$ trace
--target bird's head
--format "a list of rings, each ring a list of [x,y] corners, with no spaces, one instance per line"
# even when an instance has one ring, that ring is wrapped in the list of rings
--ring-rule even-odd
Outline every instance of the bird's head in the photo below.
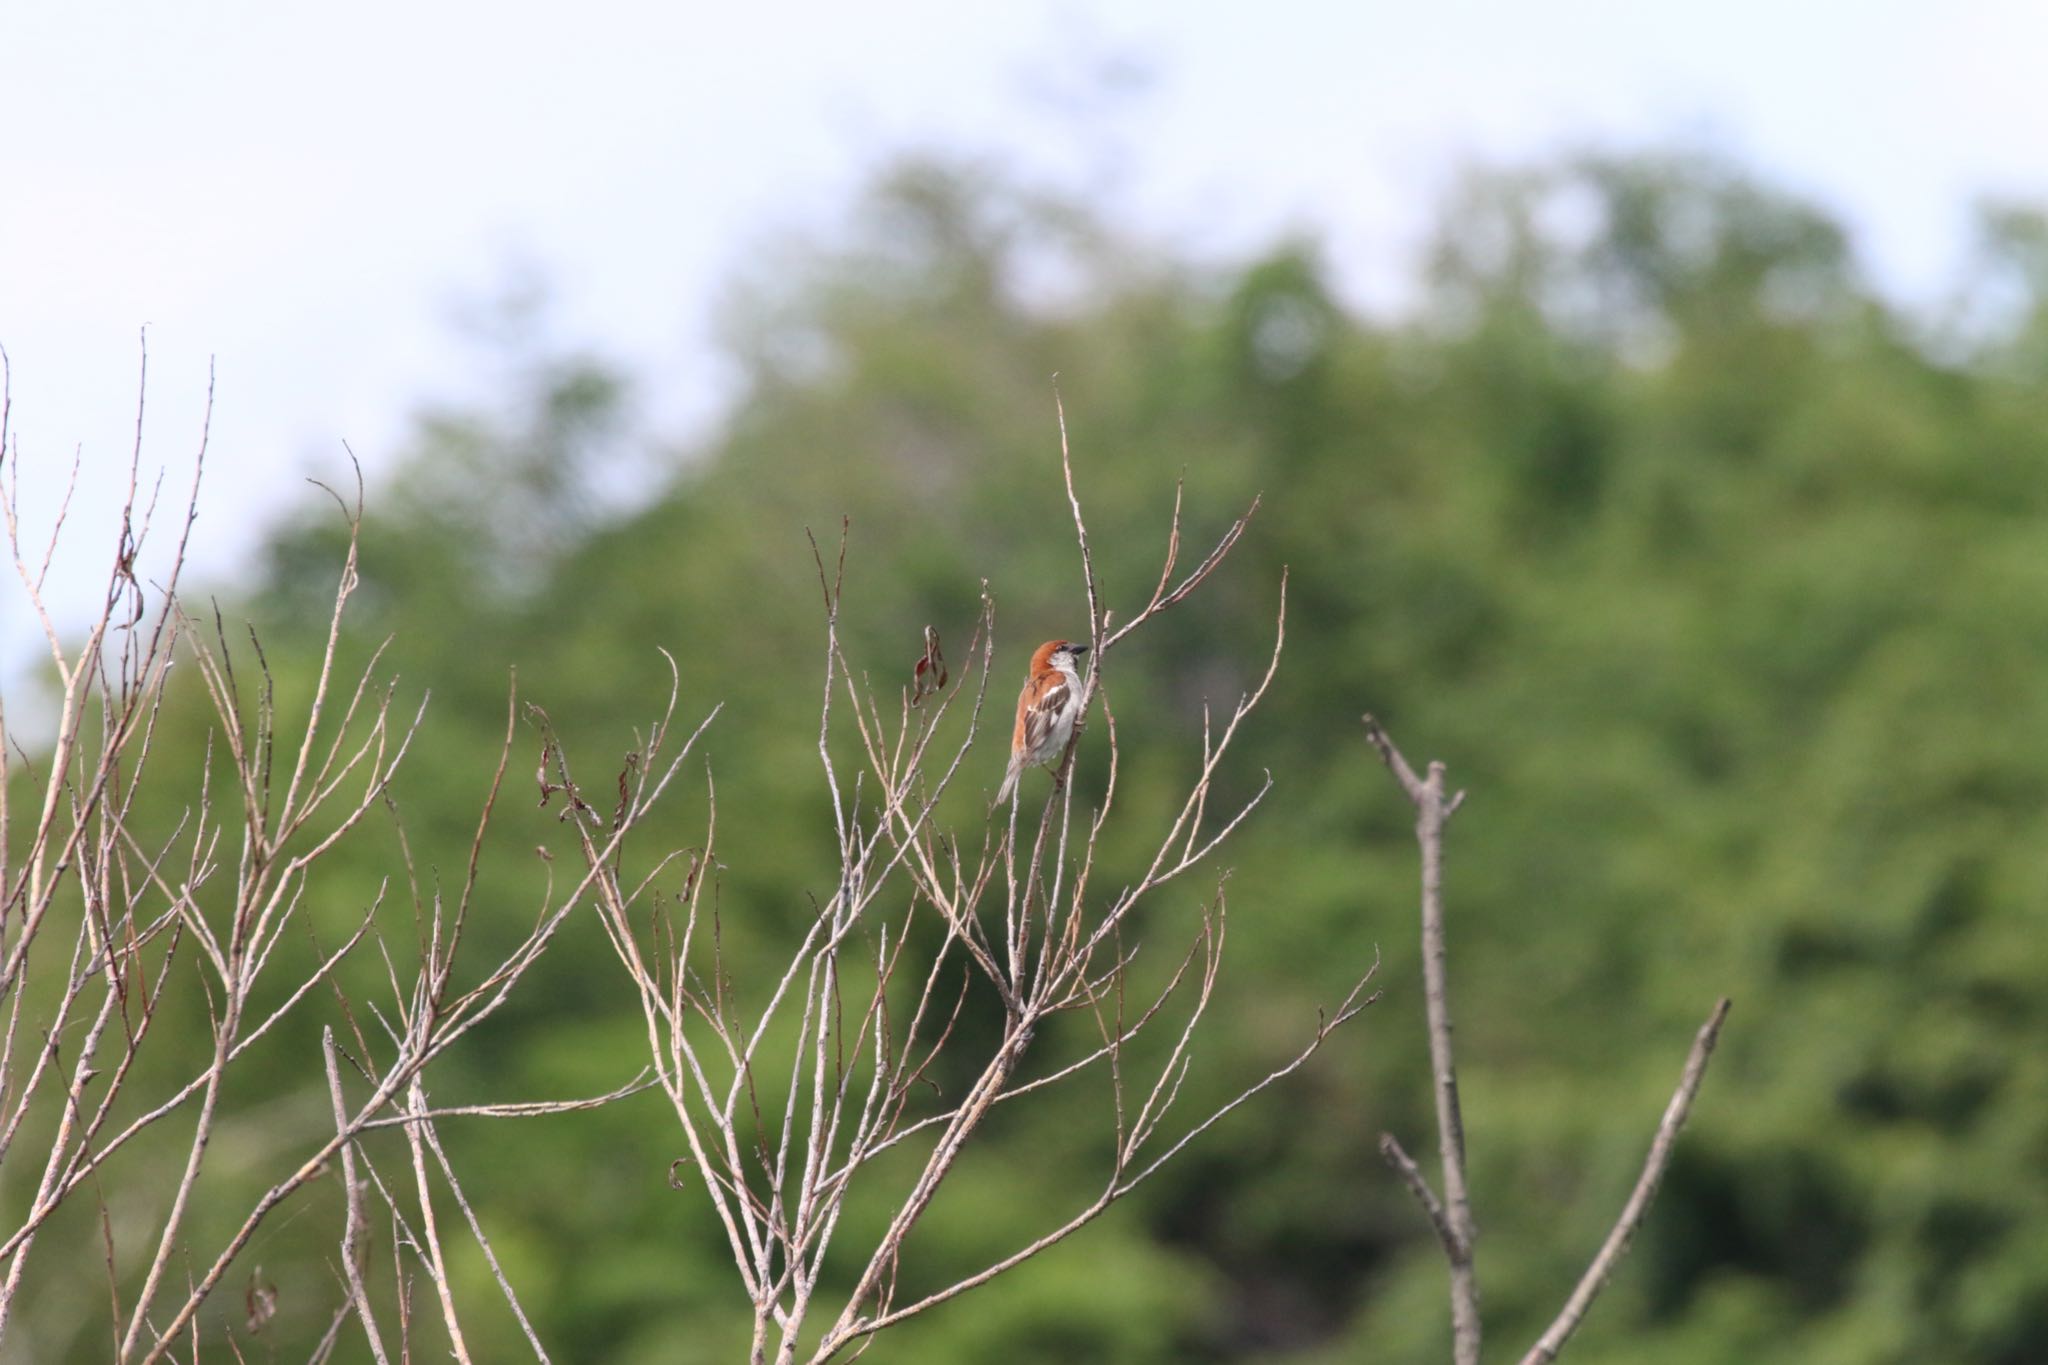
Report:
[[[1032,659],[1032,672],[1036,673],[1049,668],[1065,672],[1075,672],[1079,657],[1088,652],[1090,645],[1062,640],[1052,640],[1041,645],[1035,652]]]

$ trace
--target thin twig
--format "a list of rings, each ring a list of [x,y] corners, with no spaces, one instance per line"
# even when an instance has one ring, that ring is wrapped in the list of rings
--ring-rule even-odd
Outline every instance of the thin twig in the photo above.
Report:
[[[1429,1218],[1447,1257],[1456,1254],[1456,1236],[1449,1223],[1442,1205],[1419,1168],[1391,1133],[1382,1133],[1378,1149],[1390,1167],[1400,1176]]]
[[[1578,1282],[1561,1311],[1523,1358],[1520,1365],[1549,1365],[1578,1326],[1630,1247],[1631,1240],[1647,1215],[1702,1080],[1731,1003],[1726,997],[1720,999],[1697,1033],[1677,1087],[1667,1105],[1633,1191],[1597,1254]]]
[[[367,1254],[361,1240],[367,1224],[362,1206],[361,1186],[356,1176],[354,1143],[346,1140],[349,1131],[347,1109],[342,1089],[335,1040],[331,1029],[323,1029],[323,1052],[334,1120],[344,1139],[340,1144],[345,1203],[343,1236],[341,1246],[344,1277],[348,1287],[350,1301],[362,1323],[373,1355],[381,1365],[389,1363],[369,1302],[363,1272]]]

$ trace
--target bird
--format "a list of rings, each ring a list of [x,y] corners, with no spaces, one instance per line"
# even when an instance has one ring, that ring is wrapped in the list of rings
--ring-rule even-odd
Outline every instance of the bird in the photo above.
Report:
[[[1011,796],[1026,766],[1058,764],[1070,742],[1081,705],[1082,687],[1075,665],[1078,657],[1088,651],[1089,645],[1053,639],[1039,646],[1032,656],[1028,675],[1019,697],[1007,774],[995,800],[998,806]]]

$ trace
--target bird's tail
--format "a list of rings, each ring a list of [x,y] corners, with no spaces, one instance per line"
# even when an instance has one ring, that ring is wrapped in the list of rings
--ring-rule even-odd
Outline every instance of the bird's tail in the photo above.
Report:
[[[1017,784],[1024,765],[1014,758],[1009,767],[1005,778],[995,798],[995,804],[999,806],[1009,799]]]

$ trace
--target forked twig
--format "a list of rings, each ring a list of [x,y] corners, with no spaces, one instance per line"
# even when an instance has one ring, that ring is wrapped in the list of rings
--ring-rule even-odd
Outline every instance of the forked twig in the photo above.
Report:
[[[1454,1360],[1457,1365],[1477,1365],[1481,1336],[1479,1289],[1474,1262],[1475,1225],[1466,1182],[1464,1133],[1453,1054],[1448,992],[1442,886],[1443,826],[1462,802],[1463,794],[1446,797],[1444,764],[1432,761],[1420,778],[1374,717],[1364,716],[1367,737],[1397,780],[1416,811],[1416,835],[1421,857],[1421,928],[1425,997],[1444,1195],[1438,1210],[1423,1203],[1439,1233],[1450,1269]],[[1387,1140],[1382,1147],[1412,1188],[1428,1189],[1397,1144]]]

